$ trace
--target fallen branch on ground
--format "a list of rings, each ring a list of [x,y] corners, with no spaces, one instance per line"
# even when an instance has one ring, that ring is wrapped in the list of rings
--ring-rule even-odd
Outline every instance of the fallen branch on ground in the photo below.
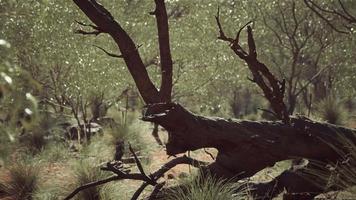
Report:
[[[177,165],[182,164],[186,164],[191,165],[195,167],[202,167],[208,164],[207,163],[200,161],[194,159],[186,156],[177,157],[163,165],[161,168],[151,174],[147,175],[145,173],[141,163],[137,156],[133,150],[130,145],[129,147],[130,151],[135,159],[137,168],[138,168],[140,173],[130,173],[130,171],[124,168],[122,162],[108,162],[104,168],[103,166],[100,170],[109,171],[116,174],[105,179],[89,183],[81,186],[77,188],[63,200],[69,200],[73,198],[77,194],[81,191],[87,189],[91,187],[95,187],[101,185],[114,181],[126,179],[131,180],[139,180],[144,182],[142,184],[134,194],[131,200],[136,200],[148,185],[156,186],[153,194],[149,195],[153,197],[164,184],[164,182],[158,183],[157,180],[161,178],[168,171],[173,168]]]

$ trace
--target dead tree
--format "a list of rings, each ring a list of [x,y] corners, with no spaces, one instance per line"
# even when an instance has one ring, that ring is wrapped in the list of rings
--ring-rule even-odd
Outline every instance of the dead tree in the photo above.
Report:
[[[263,90],[265,96],[269,101],[276,116],[280,121],[273,122],[265,121],[237,121],[229,119],[213,118],[200,116],[190,112],[180,105],[171,101],[172,83],[172,60],[170,52],[168,24],[166,9],[164,0],[155,0],[156,8],[151,14],[155,16],[157,21],[159,49],[160,54],[162,78],[160,89],[157,90],[147,73],[146,68],[140,56],[137,46],[118,21],[115,20],[108,10],[94,0],[72,0],[95,25],[90,25],[94,30],[89,32],[81,31],[82,34],[88,34],[97,35],[103,33],[109,34],[116,43],[121,53],[120,57],[124,60],[146,105],[146,110],[142,118],[145,121],[156,123],[165,128],[168,132],[167,155],[174,155],[203,148],[217,148],[218,154],[215,161],[205,168],[219,177],[240,179],[251,176],[259,171],[280,161],[298,157],[327,162],[336,162],[342,157],[329,144],[342,148],[335,138],[337,134],[347,137],[352,141],[356,142],[355,134],[356,130],[310,120],[305,118],[289,116],[283,101],[284,89],[284,81],[277,80],[264,64],[257,59],[256,48],[251,27],[247,27],[248,39],[248,52],[239,45],[239,37],[242,27],[235,38],[226,37],[222,29],[222,25],[218,23],[220,30],[219,38],[229,43],[230,47],[238,57],[246,62],[253,76],[252,80]],[[285,175],[281,183],[286,183],[280,187],[287,187],[289,192],[309,192],[305,182],[293,182],[294,176]],[[256,191],[266,191],[262,188],[272,189],[269,184],[256,187]],[[292,188],[287,186],[288,182],[294,184]],[[145,183],[151,183],[147,179]]]

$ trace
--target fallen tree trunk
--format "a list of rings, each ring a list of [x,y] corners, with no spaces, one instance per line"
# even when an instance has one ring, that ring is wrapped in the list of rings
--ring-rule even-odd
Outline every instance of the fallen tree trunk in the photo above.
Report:
[[[256,173],[268,167],[273,166],[276,162],[290,159],[303,158],[330,164],[343,160],[349,149],[345,145],[340,138],[345,138],[354,143],[356,142],[356,130],[321,122],[317,122],[303,117],[290,117],[290,124],[286,124],[281,121],[274,122],[270,121],[255,121],[237,120],[217,118],[210,118],[196,115],[185,109],[179,104],[170,103],[168,104],[157,104],[149,105],[143,117],[143,120],[157,123],[166,129],[169,135],[169,139],[166,145],[168,155],[173,155],[203,148],[215,148],[219,151],[215,161],[203,170],[207,170],[215,176],[222,178],[238,180],[252,176]],[[283,199],[312,199],[319,194],[325,192],[323,186],[314,183],[304,177],[304,167],[296,170],[292,169],[286,171],[268,183],[262,183],[250,184],[252,192],[256,199],[271,199],[283,191],[288,190]]]
[[[188,111],[178,104],[170,103],[168,104],[157,104],[149,105],[145,114],[142,120],[153,122],[159,124],[167,130],[169,135],[169,139],[166,145],[168,155],[173,155],[203,148],[216,148],[219,152],[214,163],[209,166],[209,170],[222,177],[229,178],[238,176],[239,179],[252,176],[257,172],[267,167],[272,166],[279,161],[296,158],[304,158],[321,161],[330,162],[335,162],[341,158],[341,154],[332,147],[335,146],[343,148],[341,142],[337,140],[338,136],[345,137],[356,143],[356,130],[325,123],[313,121],[302,117],[291,118],[291,124],[287,125],[281,122],[262,121],[228,120],[220,118],[210,118],[196,115]],[[345,151],[348,149],[339,149]]]

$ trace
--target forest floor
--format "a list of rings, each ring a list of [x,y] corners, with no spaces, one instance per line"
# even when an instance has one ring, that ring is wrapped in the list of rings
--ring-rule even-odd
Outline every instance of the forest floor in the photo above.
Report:
[[[92,142],[78,151],[70,151],[62,146],[58,147],[53,146],[34,156],[29,156],[26,163],[34,163],[39,170],[39,188],[35,199],[46,200],[61,199],[68,194],[78,186],[78,167],[84,167],[82,162],[87,163],[97,171],[93,173],[92,181],[104,176],[98,172],[99,166],[104,164],[108,161],[112,160],[114,152],[114,147],[111,140],[111,135],[104,132],[104,134],[93,137]],[[158,145],[155,141],[151,134],[152,128],[150,124],[139,122],[138,125],[141,133],[139,134],[140,140],[145,143],[142,151],[146,153],[142,154],[145,159],[141,160],[147,173],[152,172],[158,169],[165,163],[172,159],[167,157],[164,147]],[[123,200],[130,199],[131,196],[142,183],[138,181],[124,180],[108,184],[101,193],[106,193],[107,199],[114,199]],[[290,167],[290,161],[284,161],[278,163],[273,167],[263,170],[250,179],[249,181],[260,182],[269,181],[278,175],[284,170]],[[195,172],[195,169],[187,165],[179,165],[169,171],[165,176],[168,186],[173,185],[178,183],[182,177],[186,177]],[[212,157],[202,150],[189,152],[189,156],[202,161],[213,162]],[[333,199],[352,199],[349,193],[341,193],[330,193],[325,196],[320,196],[320,198]],[[0,167],[0,182],[5,181],[10,179],[9,171],[4,167]],[[19,159],[19,155],[24,153],[21,149],[12,153],[9,163],[15,163]],[[167,141],[167,136],[161,129],[159,135],[163,141]],[[215,149],[205,149],[215,157],[217,152]],[[132,171],[137,171],[135,164],[131,164]],[[142,196],[150,192],[153,188],[148,188]],[[356,122],[353,121],[349,126],[356,127]],[[133,143],[133,147],[137,144]],[[281,199],[280,195],[277,199]]]

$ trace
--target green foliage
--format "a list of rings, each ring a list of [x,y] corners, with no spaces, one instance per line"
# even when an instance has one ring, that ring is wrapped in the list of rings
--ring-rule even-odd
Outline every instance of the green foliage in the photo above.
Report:
[[[19,161],[12,164],[12,166],[8,169],[9,173],[8,179],[1,180],[0,185],[0,193],[3,192],[7,197],[11,197],[15,199],[32,200],[33,198],[33,193],[37,190],[38,186],[39,171],[38,166],[28,163]]]
[[[347,113],[342,102],[336,98],[332,96],[330,96],[320,101],[317,107],[317,109],[322,119],[328,122],[333,124],[337,124],[341,125],[346,123]]]
[[[193,178],[189,178],[183,181],[181,186],[177,187],[173,189],[168,194],[167,200],[192,200],[190,199],[199,200],[224,200],[228,199],[235,200],[249,199],[247,191],[241,183],[231,183],[221,179],[217,179],[209,175],[199,175]]]

